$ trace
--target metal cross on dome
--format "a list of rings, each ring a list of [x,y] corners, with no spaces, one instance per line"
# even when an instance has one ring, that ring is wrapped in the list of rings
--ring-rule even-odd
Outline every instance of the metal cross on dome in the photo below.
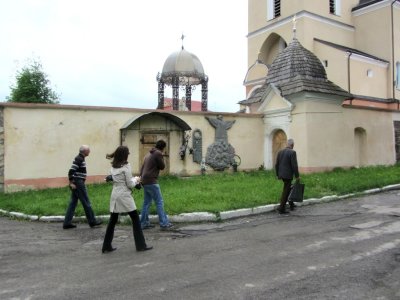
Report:
[[[185,37],[186,36],[182,33],[181,37],[182,43],[182,51],[184,49],[183,42],[183,41]]]

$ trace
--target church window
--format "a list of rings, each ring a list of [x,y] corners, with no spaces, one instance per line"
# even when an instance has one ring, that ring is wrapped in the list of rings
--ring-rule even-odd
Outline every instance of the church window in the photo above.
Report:
[[[341,7],[340,8],[341,0],[329,0],[329,11],[331,14],[340,15],[340,11]]]
[[[372,78],[373,76],[373,70],[369,69],[367,71],[367,77]]]
[[[267,0],[267,19],[270,20],[271,20],[280,16],[281,14],[281,1],[279,0]]]
[[[396,88],[400,90],[400,62],[396,62]]]

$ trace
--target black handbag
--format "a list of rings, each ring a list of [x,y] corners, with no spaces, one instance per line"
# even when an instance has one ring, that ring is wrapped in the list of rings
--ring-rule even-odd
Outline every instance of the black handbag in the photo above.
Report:
[[[297,181],[292,185],[291,190],[288,199],[289,201],[298,202],[302,202],[303,200],[305,184]]]

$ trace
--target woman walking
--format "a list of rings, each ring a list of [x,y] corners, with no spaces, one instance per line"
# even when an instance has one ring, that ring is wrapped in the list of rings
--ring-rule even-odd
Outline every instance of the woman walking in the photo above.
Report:
[[[115,226],[118,220],[119,213],[128,213],[132,221],[133,229],[133,234],[137,251],[144,251],[152,249],[152,247],[147,246],[143,234],[140,223],[139,217],[134,200],[131,194],[133,187],[140,182],[140,177],[132,177],[131,165],[128,162],[129,149],[125,146],[120,146],[111,154],[107,154],[106,159],[112,159],[111,165],[112,163],[111,173],[113,181],[113,187],[110,200],[110,217],[103,243],[102,252],[105,253],[115,251],[117,249],[112,246]]]

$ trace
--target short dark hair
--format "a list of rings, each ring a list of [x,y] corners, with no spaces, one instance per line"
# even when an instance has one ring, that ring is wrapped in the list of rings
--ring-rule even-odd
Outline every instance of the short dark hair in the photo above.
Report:
[[[113,153],[105,155],[107,159],[112,159],[112,161],[111,163],[113,168],[120,168],[124,165],[128,163],[127,158],[128,160],[129,151],[128,147],[124,146],[119,146]]]
[[[166,142],[163,140],[158,140],[155,145],[155,149],[156,148],[160,150],[164,150],[166,146]]]

